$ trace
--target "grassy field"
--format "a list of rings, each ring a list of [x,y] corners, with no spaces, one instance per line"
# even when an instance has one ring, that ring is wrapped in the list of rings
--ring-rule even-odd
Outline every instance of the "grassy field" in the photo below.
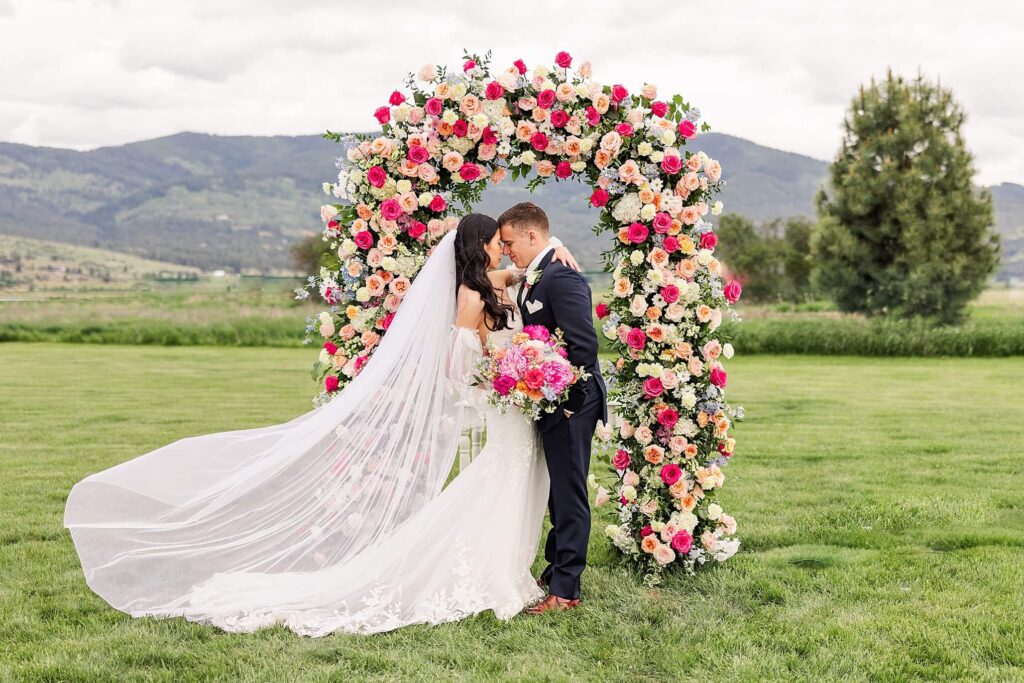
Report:
[[[181,620],[133,620],[107,606],[86,587],[69,537],[60,524],[66,492],[82,476],[188,435],[282,422],[308,409],[308,350],[96,346],[41,344],[0,344],[0,634],[0,680],[37,681],[188,680],[652,680],[1024,680],[1024,428],[1024,359],[881,359],[760,356],[730,362],[730,401],[745,407],[749,418],[738,427],[739,453],[726,471],[725,508],[738,519],[743,545],[736,558],[693,579],[675,578],[656,590],[648,590],[620,569],[595,525],[582,608],[572,613],[499,622],[489,614],[442,627],[414,627],[374,637],[333,636],[309,641],[278,627],[251,635],[232,635]]]

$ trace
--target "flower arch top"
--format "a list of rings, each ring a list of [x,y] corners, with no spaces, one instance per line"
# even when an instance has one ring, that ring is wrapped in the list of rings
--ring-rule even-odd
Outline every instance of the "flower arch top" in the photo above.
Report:
[[[736,551],[735,522],[713,502],[723,466],[735,447],[727,432],[736,413],[723,401],[726,376],[719,356],[732,354],[718,333],[723,314],[739,296],[739,283],[723,284],[714,250],[718,240],[707,217],[721,212],[721,202],[711,202],[722,184],[720,164],[703,153],[683,149],[707,126],[679,95],[659,100],[656,86],[646,84],[635,94],[622,84],[605,85],[594,79],[589,61],[575,68],[568,52],[557,53],[553,66],[528,67],[521,59],[492,74],[489,52],[482,57],[468,54],[458,72],[426,64],[373,113],[383,130],[376,136],[326,134],[349,145],[339,162],[339,178],[322,189],[342,202],[323,206],[324,235],[338,259],[297,292],[301,299],[314,286],[331,308],[308,322],[307,334],[318,333],[325,341],[312,373],[324,387],[313,402],[323,403],[361,371],[385,332],[432,246],[458,223],[455,207],[467,212],[488,184],[531,175],[530,190],[549,179],[585,178],[592,189],[588,202],[602,210],[595,232],[611,232],[615,238],[604,258],[615,279],[610,303],[597,306],[604,334],[621,356],[607,368],[623,423],[616,433],[603,426],[598,432],[611,451],[619,522],[606,530],[616,546],[644,567],[652,581],[673,561],[691,570],[711,557],[722,561]],[[597,502],[610,498],[602,486]]]

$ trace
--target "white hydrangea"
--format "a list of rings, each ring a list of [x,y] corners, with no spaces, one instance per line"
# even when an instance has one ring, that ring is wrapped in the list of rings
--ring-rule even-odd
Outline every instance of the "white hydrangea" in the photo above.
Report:
[[[612,212],[612,216],[621,223],[631,223],[639,219],[642,203],[637,193],[630,192],[625,194],[617,203]]]
[[[656,208],[654,204],[645,204],[642,208],[640,214],[641,219],[645,221],[649,221],[653,219],[656,213]]]

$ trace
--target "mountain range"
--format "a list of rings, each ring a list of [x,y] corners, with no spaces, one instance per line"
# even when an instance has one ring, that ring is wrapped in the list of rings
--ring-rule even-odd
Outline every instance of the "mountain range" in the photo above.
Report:
[[[343,148],[318,136],[249,137],[185,133],[86,152],[0,142],[0,233],[114,250],[147,258],[209,269],[270,273],[291,272],[289,245],[304,235],[320,231],[319,206],[325,201],[320,184],[336,176],[335,160]],[[730,135],[711,133],[701,136],[695,146],[722,162],[726,186],[721,196],[727,210],[758,220],[814,214],[813,197],[827,176],[828,162],[771,148]],[[507,182],[487,190],[477,210],[496,215],[512,203],[529,199],[547,209],[555,232],[574,250],[586,268],[600,268],[598,256],[607,242],[591,233],[596,211],[587,205],[588,191],[576,181],[549,182],[530,196],[523,182]],[[1024,279],[1024,186],[1005,183],[991,187],[1002,240],[1002,261],[997,280]]]

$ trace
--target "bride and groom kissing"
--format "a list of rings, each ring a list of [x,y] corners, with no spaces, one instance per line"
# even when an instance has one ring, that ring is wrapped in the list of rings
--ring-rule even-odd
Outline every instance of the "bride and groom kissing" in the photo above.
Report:
[[[495,218],[470,213],[434,247],[373,356],[357,377],[328,403],[281,425],[187,437],[83,479],[70,492],[64,514],[90,587],[114,607],[135,616],[180,617],[241,633],[277,624],[314,638],[336,632],[377,633],[409,625],[451,622],[491,609],[499,619],[573,608],[580,604],[580,578],[586,565],[590,523],[587,482],[592,440],[599,419],[607,422],[606,389],[599,370],[591,293],[569,252],[550,234],[547,214],[533,203],[520,203]],[[590,375],[572,385],[567,400],[532,424],[519,413],[502,413],[488,405],[475,370],[484,353],[532,325],[563,332],[569,362]],[[446,486],[463,429],[482,416],[488,437],[481,452]],[[531,574],[546,508],[552,524],[543,549],[546,566],[537,579]],[[506,254],[517,270],[497,268]]]

